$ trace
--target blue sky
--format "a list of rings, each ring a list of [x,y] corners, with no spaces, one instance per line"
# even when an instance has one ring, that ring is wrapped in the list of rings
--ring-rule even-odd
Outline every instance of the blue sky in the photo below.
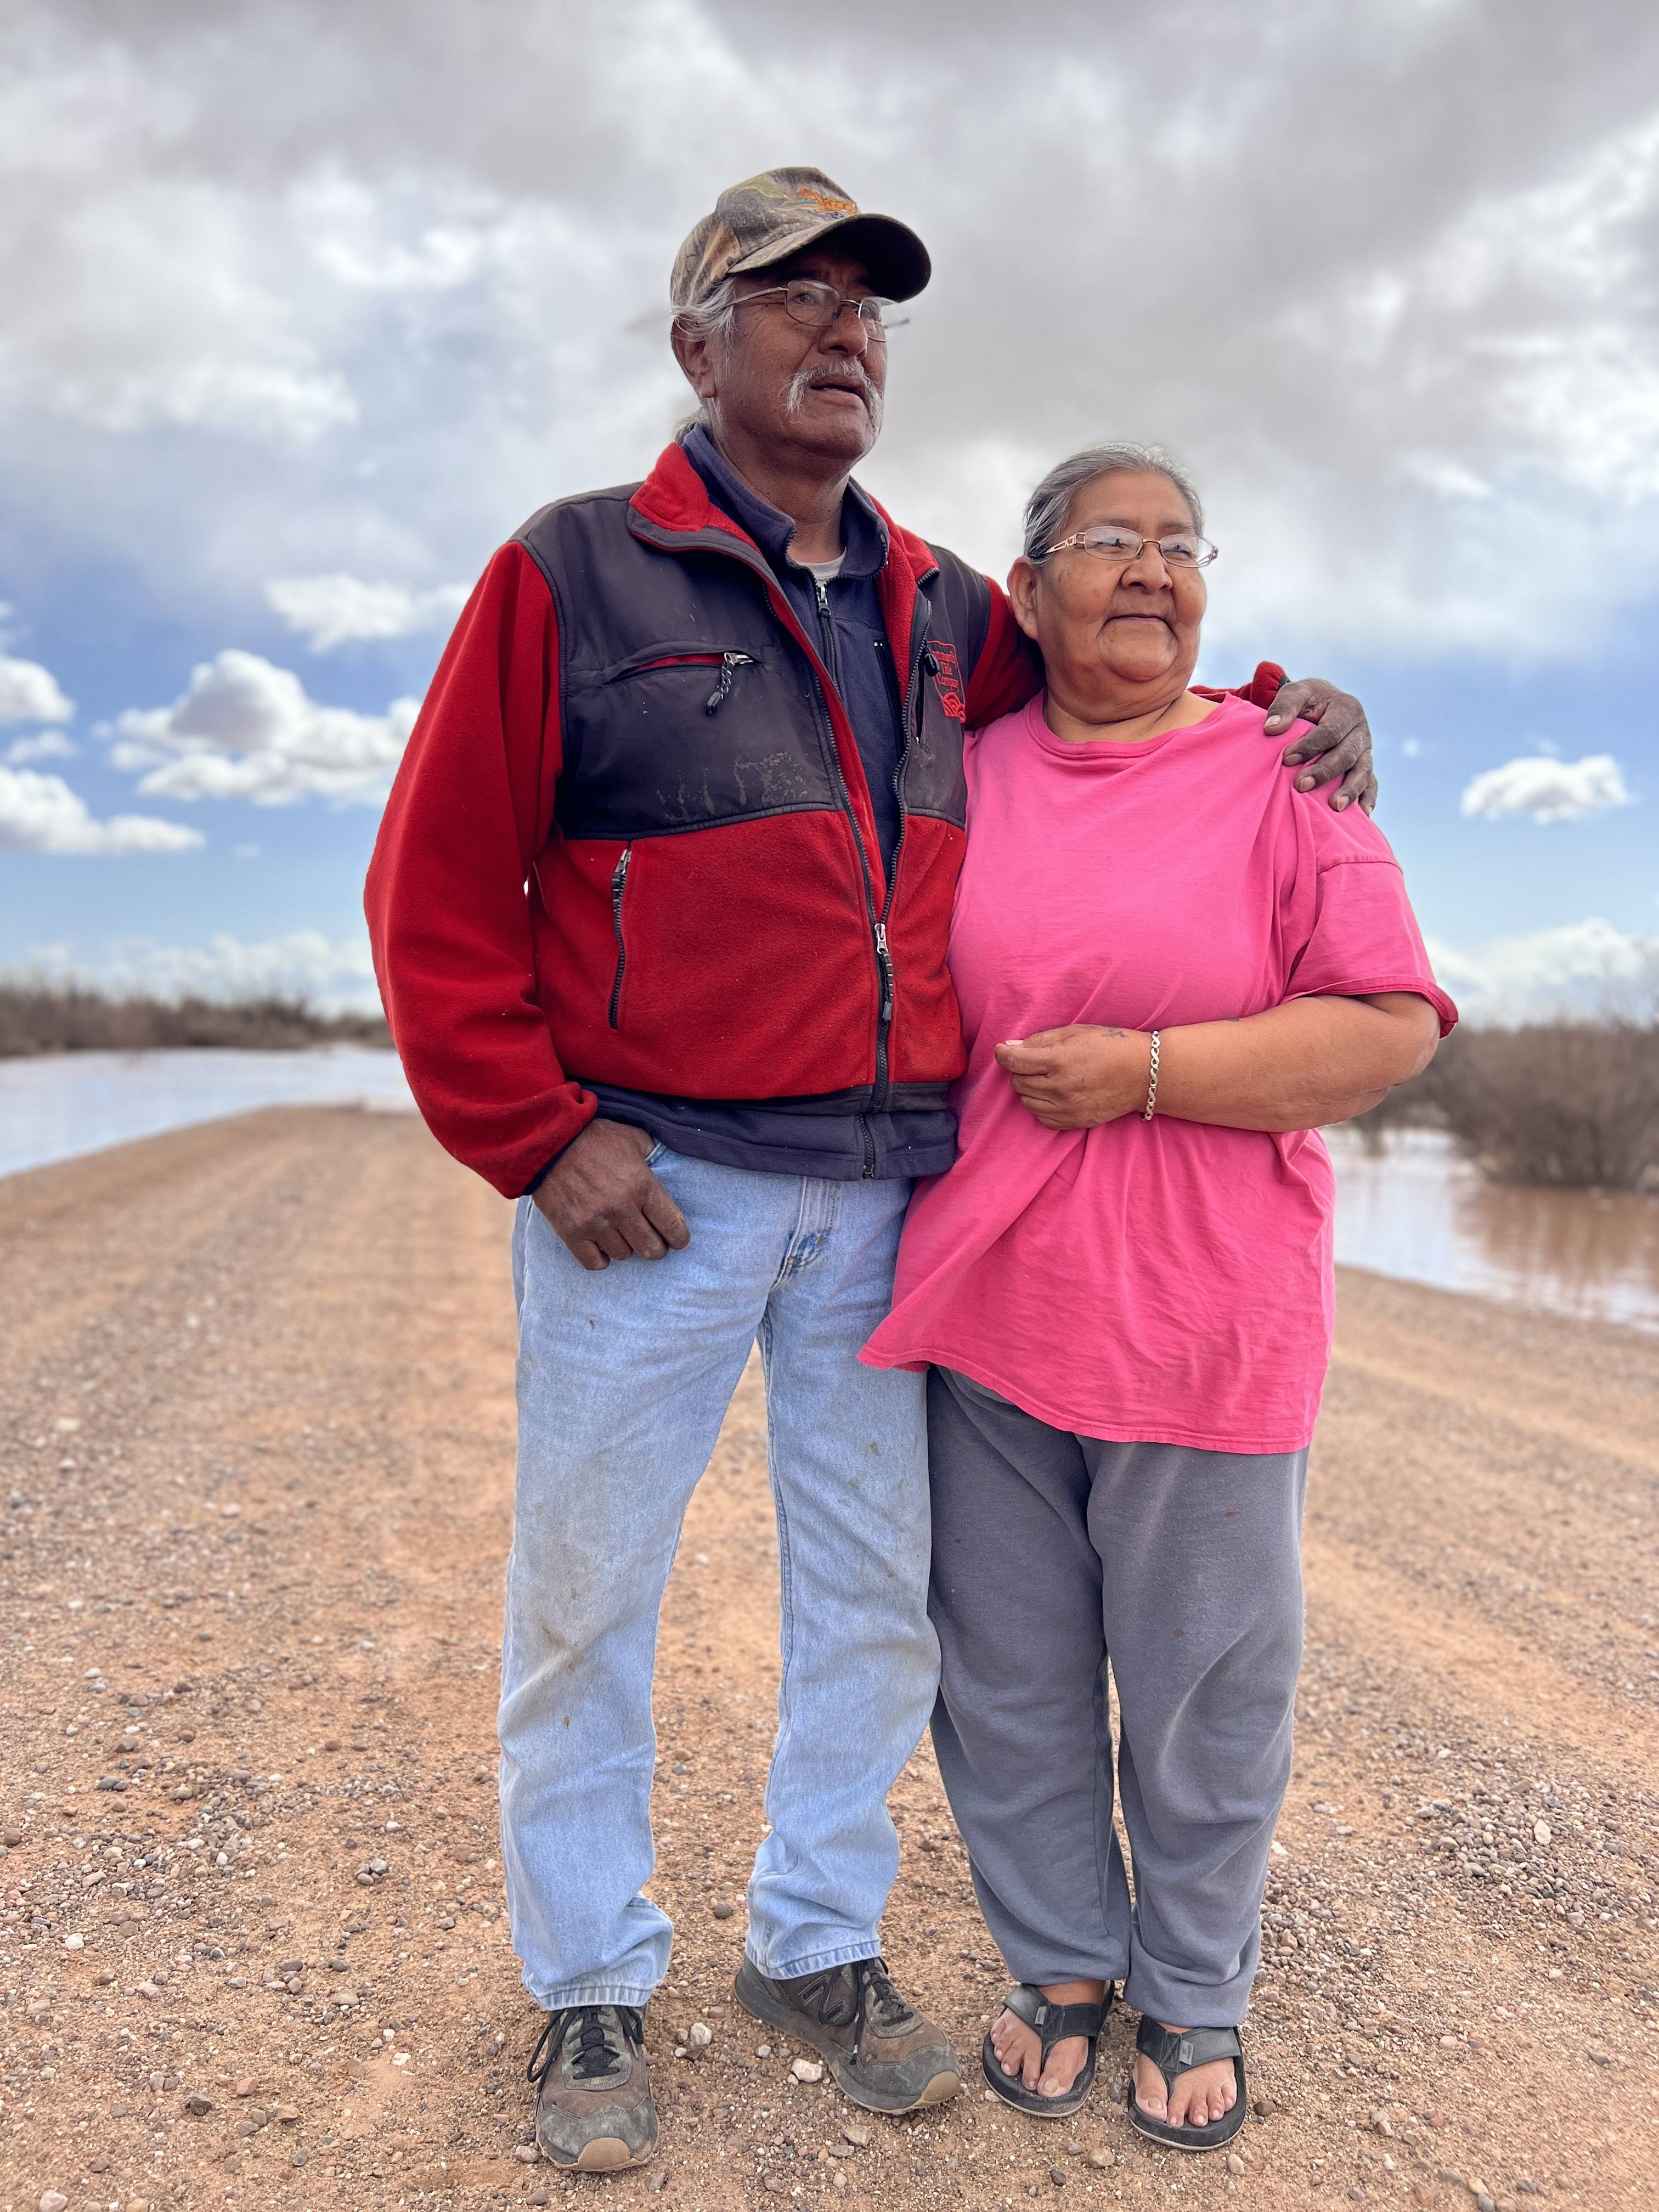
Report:
[[[817,160],[863,202],[912,220],[933,247],[937,278],[895,345],[888,428],[864,478],[908,522],[1002,573],[1024,490],[1058,454],[1102,435],[1160,439],[1196,469],[1218,541],[1205,672],[1224,681],[1266,655],[1358,690],[1371,710],[1391,835],[1446,981],[1473,1011],[1504,1014],[1638,987],[1655,969],[1659,421],[1654,240],[1659,234],[1659,28],[1608,0],[1561,14],[1529,0],[1388,0],[1361,12],[1296,0],[1175,0],[1151,22],[1065,0],[1037,11],[845,0],[828,35],[744,0],[623,0],[615,8],[266,5],[228,32],[185,0],[126,13],[23,0],[0,32],[0,964],[216,989],[275,983],[353,1003],[372,993],[357,899],[381,799],[459,599],[494,545],[545,498],[642,473],[681,410],[663,302],[674,246],[723,183],[775,160]]]

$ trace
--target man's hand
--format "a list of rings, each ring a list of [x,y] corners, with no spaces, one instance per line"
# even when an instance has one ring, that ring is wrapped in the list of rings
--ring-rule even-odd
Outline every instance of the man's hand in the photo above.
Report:
[[[595,1118],[565,1149],[532,1194],[535,1205],[582,1267],[593,1273],[631,1256],[656,1261],[690,1244],[690,1231],[679,1208],[644,1164],[653,1142],[644,1132],[629,1125]]]
[[[1265,724],[1264,734],[1272,738],[1300,718],[1314,726],[1282,756],[1286,764],[1310,763],[1308,772],[1296,779],[1296,788],[1306,792],[1340,776],[1342,781],[1328,803],[1339,811],[1356,799],[1368,814],[1374,811],[1378,788],[1373,769],[1371,737],[1364,709],[1358,700],[1322,679],[1305,679],[1287,683],[1279,690]]]
[[[1073,1025],[1001,1043],[995,1049],[997,1063],[1011,1074],[1015,1092],[1043,1127],[1057,1130],[1088,1128],[1143,1109],[1150,1081],[1150,1041],[1139,1032],[1091,1025]]]

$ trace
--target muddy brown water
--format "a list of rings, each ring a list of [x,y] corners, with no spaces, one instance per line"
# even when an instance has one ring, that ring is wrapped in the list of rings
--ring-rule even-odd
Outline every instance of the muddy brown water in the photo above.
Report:
[[[1382,1153],[1368,1154],[1356,1137],[1340,1129],[1327,1135],[1339,1178],[1335,1249],[1339,1262],[1407,1279],[1562,1314],[1659,1331],[1659,1197],[1498,1184],[1489,1182],[1437,1132],[1401,1131],[1390,1135]]]
[[[1436,1133],[1396,1131],[1374,1156],[1350,1132],[1327,1133],[1338,1174],[1337,1260],[1385,1275],[1565,1315],[1659,1330],[1659,1198],[1493,1186]],[[131,1054],[81,1054],[0,1064],[0,1176],[163,1132],[271,1105],[356,1100],[384,1109],[412,1105],[393,1054],[343,1047],[330,1051],[284,1053],[198,1050]]]

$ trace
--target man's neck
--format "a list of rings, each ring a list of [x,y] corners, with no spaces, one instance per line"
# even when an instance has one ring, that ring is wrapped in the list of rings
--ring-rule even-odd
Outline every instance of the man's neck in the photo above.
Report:
[[[829,478],[810,468],[810,457],[780,457],[775,450],[711,430],[709,434],[725,461],[761,499],[792,520],[795,532],[788,550],[792,559],[802,564],[834,562],[842,551],[842,511],[851,471],[838,471]]]

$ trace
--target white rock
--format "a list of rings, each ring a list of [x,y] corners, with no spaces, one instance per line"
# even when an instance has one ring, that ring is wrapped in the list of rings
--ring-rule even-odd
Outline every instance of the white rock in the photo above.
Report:
[[[1547,1845],[1553,1841],[1553,1832],[1548,1823],[1540,1818],[1534,1822],[1533,1832],[1534,1839],[1540,1845]]]
[[[40,2212],[66,2212],[69,2200],[62,2192],[53,2190],[47,2190],[39,2199]]]
[[[70,1951],[79,1951],[84,1948],[84,1936],[81,1934],[76,1933],[66,1936],[64,1939],[64,1948]]]
[[[821,2082],[825,2070],[822,2063],[798,2057],[792,2061],[790,2070],[792,2076],[799,2082],[811,2084]]]
[[[713,2031],[705,2024],[698,2021],[691,2025],[687,2039],[688,2045],[694,2049],[707,2049],[713,2042]]]

